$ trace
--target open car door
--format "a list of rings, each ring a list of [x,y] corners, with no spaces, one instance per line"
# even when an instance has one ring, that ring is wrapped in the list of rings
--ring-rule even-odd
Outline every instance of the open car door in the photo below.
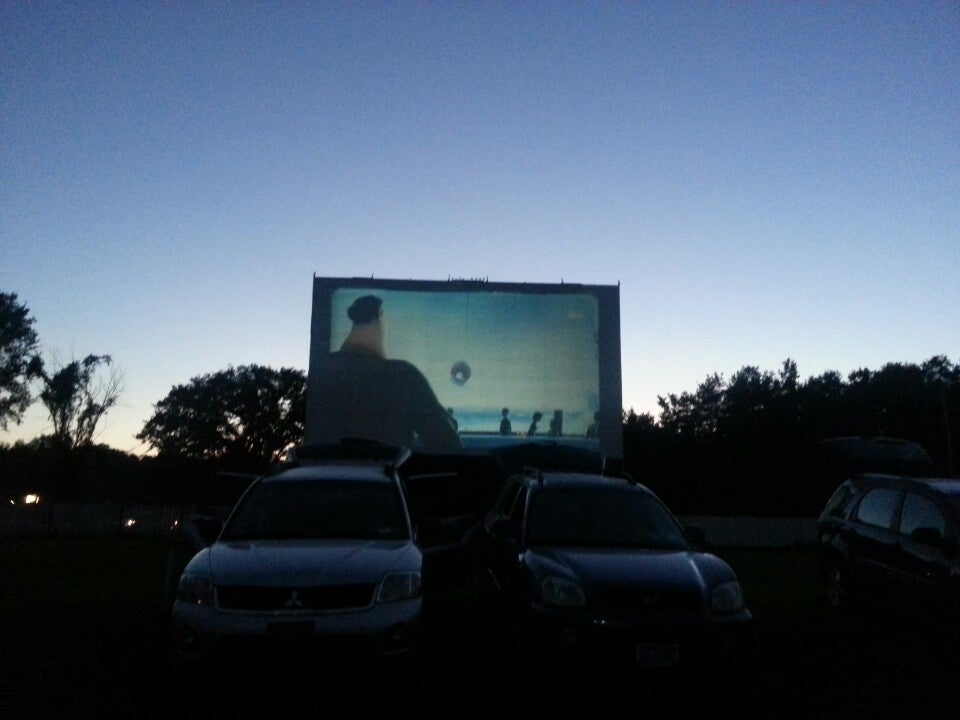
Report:
[[[503,468],[497,460],[486,454],[470,455],[423,455],[416,453],[399,468],[405,486],[413,520],[417,528],[419,542],[424,554],[423,577],[425,593],[451,592],[460,587],[472,575],[479,530],[484,515],[492,505],[505,476]]]

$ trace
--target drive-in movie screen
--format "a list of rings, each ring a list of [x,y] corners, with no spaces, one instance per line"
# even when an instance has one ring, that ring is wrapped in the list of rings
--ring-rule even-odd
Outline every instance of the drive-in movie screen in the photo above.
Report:
[[[421,282],[315,278],[307,434],[309,442],[332,442],[347,437],[372,439],[430,452],[460,452],[534,441],[548,441],[618,454],[620,394],[610,381],[619,377],[618,334],[610,347],[604,347],[605,335],[616,322],[616,287],[511,284],[476,281]],[[604,432],[605,413],[613,419],[611,432]]]

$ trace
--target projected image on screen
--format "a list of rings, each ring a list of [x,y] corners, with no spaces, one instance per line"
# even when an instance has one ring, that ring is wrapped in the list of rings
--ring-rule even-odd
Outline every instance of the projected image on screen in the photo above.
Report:
[[[366,437],[427,450],[444,451],[548,438],[571,444],[597,445],[599,398],[597,298],[589,294],[541,294],[486,292],[434,292],[352,287],[335,289],[330,298],[330,351],[318,373],[317,422],[325,438]]]

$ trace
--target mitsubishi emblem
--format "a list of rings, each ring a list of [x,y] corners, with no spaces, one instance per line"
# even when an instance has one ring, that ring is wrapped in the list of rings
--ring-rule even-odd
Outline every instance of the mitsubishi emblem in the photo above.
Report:
[[[285,609],[303,609],[303,603],[299,596],[298,591],[294,590],[289,598],[284,605]]]

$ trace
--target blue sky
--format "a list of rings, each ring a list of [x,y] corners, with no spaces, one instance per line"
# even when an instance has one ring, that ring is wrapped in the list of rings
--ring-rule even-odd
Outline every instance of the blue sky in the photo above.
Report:
[[[732,373],[747,363],[774,370],[787,356],[797,360],[801,376],[922,360],[939,353],[960,361],[960,10],[956,3],[467,3],[59,3],[38,1],[0,3],[0,288],[28,303],[46,351],[63,359],[109,352],[125,372],[126,390],[99,438],[124,450],[143,450],[133,436],[171,386],[235,364],[307,367],[312,275],[429,279],[483,276],[496,281],[620,283],[624,405],[655,412],[657,395],[691,390],[710,372]],[[46,427],[40,407],[1,440],[35,436]]]

